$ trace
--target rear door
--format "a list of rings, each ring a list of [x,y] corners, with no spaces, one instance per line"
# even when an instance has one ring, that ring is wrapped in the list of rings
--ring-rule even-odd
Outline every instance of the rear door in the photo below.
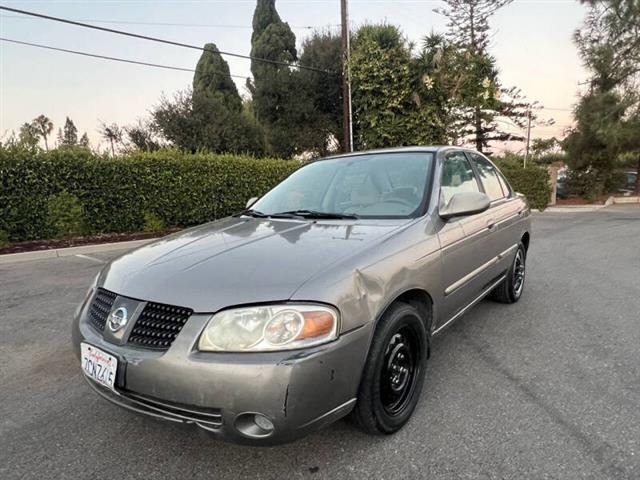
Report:
[[[476,152],[467,152],[468,155],[485,191],[491,201],[491,207],[487,212],[492,238],[488,248],[497,259],[496,266],[491,270],[494,276],[501,274],[508,268],[516,249],[519,238],[519,223],[523,207],[522,202],[518,200],[508,183],[496,167],[488,159]]]

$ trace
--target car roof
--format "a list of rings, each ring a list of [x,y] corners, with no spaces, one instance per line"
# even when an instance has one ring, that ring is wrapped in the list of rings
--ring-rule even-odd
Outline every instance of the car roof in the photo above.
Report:
[[[467,151],[474,151],[464,147],[444,145],[436,145],[434,146],[411,146],[377,149],[358,151],[333,155],[325,157],[321,159],[335,159],[343,157],[347,157],[371,154],[391,153],[412,152],[436,153],[442,150],[449,149],[453,149]]]

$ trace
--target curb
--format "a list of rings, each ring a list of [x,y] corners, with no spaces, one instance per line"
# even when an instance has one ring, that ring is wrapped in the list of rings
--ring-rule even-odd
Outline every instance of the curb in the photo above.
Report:
[[[538,210],[533,210],[538,213],[575,213],[592,212],[600,210],[608,207],[608,205],[578,205],[574,206],[548,207],[542,212]]]
[[[613,203],[619,205],[637,204],[640,203],[640,196],[629,196],[625,197],[614,197],[613,199]]]
[[[73,247],[25,252],[0,255],[0,264],[6,264],[26,261],[66,257],[81,254],[105,252],[127,249],[132,249],[150,242],[157,238],[150,238],[148,239],[88,245]]]

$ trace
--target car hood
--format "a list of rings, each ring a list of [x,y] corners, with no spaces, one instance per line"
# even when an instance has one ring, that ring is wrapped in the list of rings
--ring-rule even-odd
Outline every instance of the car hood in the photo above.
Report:
[[[115,259],[106,266],[97,283],[110,291],[132,298],[192,308],[195,312],[213,312],[228,306],[253,303],[288,300],[303,283],[313,276],[391,234],[408,221],[307,221],[247,218],[242,217],[225,219],[186,230],[155,241]]]

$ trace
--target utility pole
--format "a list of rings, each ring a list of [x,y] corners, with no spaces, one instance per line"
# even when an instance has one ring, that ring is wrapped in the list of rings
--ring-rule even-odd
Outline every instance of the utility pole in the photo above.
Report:
[[[342,45],[342,57],[343,67],[342,71],[343,93],[343,146],[344,152],[353,152],[352,112],[351,99],[351,91],[349,65],[350,53],[350,45],[347,0],[341,0],[341,23]]]
[[[530,106],[527,112],[527,129],[526,144],[526,148],[524,160],[524,168],[526,168],[527,162],[529,156],[530,148],[531,127],[531,123],[532,117],[531,109]]]

